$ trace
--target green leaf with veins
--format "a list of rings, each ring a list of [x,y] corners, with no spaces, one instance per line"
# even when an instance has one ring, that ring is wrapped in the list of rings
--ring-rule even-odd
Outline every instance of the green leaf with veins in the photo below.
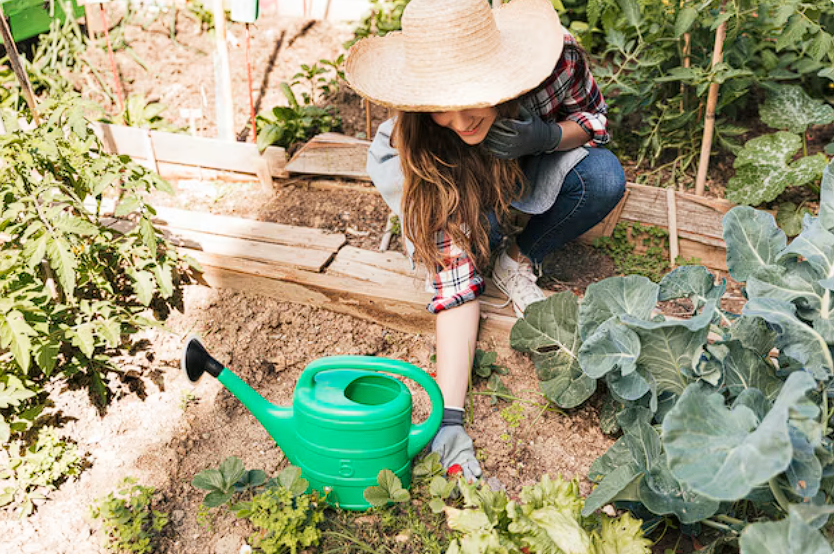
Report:
[[[823,227],[829,230],[834,229],[834,161],[828,164],[823,172],[821,184],[819,218]]]
[[[811,214],[811,209],[802,204],[798,205],[792,202],[783,202],[779,205],[776,217],[777,223],[787,236],[793,237],[799,234],[802,230],[802,222],[804,217]]]
[[[613,371],[618,370],[624,375],[634,372],[636,368],[636,363],[640,353],[640,340],[637,334],[624,325],[611,318],[597,328],[590,338],[584,342],[579,350],[578,356],[580,365],[584,373],[590,377],[598,379]]]
[[[734,163],[736,175],[728,181],[726,199],[739,204],[753,206],[773,200],[789,186],[802,186],[813,182],[820,177],[828,162],[826,156],[822,153],[801,158],[794,162],[790,161],[803,145],[800,136],[781,131],[776,133],[757,137],[747,142],[739,153]]]
[[[834,122],[834,108],[823,101],[811,98],[802,87],[795,85],[782,85],[768,91],[766,101],[760,106],[760,116],[763,122],[774,129],[784,129],[792,133],[803,134],[810,125],[824,125]]]
[[[760,268],[766,266],[775,264],[777,257],[784,249],[787,243],[786,235],[777,226],[774,218],[771,214],[748,207],[739,206],[730,210],[723,218],[723,237],[727,247],[727,264],[731,277],[738,281],[744,282]]]
[[[795,509],[791,509],[788,517],[782,520],[773,522],[759,522],[748,525],[744,530],[739,540],[740,554],[831,554],[832,548],[821,532],[816,530],[803,520]]]
[[[834,362],[825,337],[819,333],[815,326],[809,325],[797,317],[795,306],[789,302],[777,299],[760,297],[750,299],[743,309],[743,315],[760,317],[772,325],[778,327],[776,344],[783,354],[796,360],[817,379],[823,381],[828,380],[834,373]]]
[[[757,486],[785,471],[791,463],[792,451],[789,433],[789,411],[806,402],[806,394],[815,388],[815,381],[805,372],[795,372],[788,377],[771,410],[760,423],[756,414],[746,406],[740,405],[731,410],[726,407],[724,397],[701,383],[690,385],[663,421],[664,446],[672,474],[695,492],[716,500],[734,501],[743,498]]]
[[[580,335],[583,340],[587,340],[599,326],[612,317],[628,314],[641,319],[649,319],[658,299],[658,286],[646,277],[635,275],[621,277],[610,277],[588,286],[582,301],[579,312],[579,319]]]

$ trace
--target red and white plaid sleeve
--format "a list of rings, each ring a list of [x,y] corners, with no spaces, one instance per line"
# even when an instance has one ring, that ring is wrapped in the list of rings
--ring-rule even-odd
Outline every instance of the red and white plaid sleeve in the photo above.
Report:
[[[552,73],[541,85],[524,97],[525,103],[542,118],[559,121],[574,121],[591,135],[589,146],[606,144],[611,140],[607,128],[607,106],[587,63],[579,51],[569,48],[564,51]],[[565,33],[565,45],[576,44],[575,38]]]
[[[475,299],[482,294],[485,288],[485,283],[483,278],[476,270],[472,261],[466,253],[457,246],[447,234],[441,231],[437,233],[436,241],[444,263],[436,267],[435,273],[427,277],[427,289],[435,294],[427,307],[428,311],[435,314],[458,306]]]

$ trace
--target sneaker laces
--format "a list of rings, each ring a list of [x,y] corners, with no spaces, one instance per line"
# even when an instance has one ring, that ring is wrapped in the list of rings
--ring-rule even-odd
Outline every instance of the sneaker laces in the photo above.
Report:
[[[537,278],[532,264],[526,261],[518,262],[518,268],[507,270],[509,276],[507,280],[509,290],[511,290],[517,301],[525,307],[534,302],[543,299],[544,296],[541,290],[536,284]]]

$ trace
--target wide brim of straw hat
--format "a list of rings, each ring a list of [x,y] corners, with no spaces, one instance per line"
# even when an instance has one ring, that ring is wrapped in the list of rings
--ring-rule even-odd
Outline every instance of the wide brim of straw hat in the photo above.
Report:
[[[499,34],[498,44],[494,50],[474,59],[456,61],[453,47],[449,49],[450,55],[439,64],[417,71],[406,56],[406,38],[403,32],[394,32],[382,37],[369,37],[354,44],[347,56],[345,71],[347,81],[358,94],[378,104],[403,111],[435,112],[494,106],[518,97],[540,85],[552,72],[562,52],[564,41],[564,32],[556,12],[548,0],[513,0],[492,11]],[[459,29],[463,41],[470,31],[462,20]]]

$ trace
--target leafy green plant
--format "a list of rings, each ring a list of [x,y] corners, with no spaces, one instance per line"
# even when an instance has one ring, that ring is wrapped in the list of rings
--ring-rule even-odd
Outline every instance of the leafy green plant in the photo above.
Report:
[[[294,74],[290,86],[305,85],[309,92],[305,91],[301,93],[303,104],[307,106],[315,105],[317,98],[327,98],[338,92],[339,84],[345,80],[344,67],[344,52],[334,60],[320,59],[321,67],[317,64],[301,64],[301,71]]]
[[[726,198],[738,204],[754,206],[774,200],[778,196],[789,186],[815,186],[829,159],[821,153],[791,161],[802,145],[802,139],[797,135],[781,131],[774,134],[759,136],[747,142],[735,160],[736,175],[727,182]]]
[[[122,112],[112,117],[103,118],[104,122],[143,128],[151,130],[155,130],[171,132],[180,132],[184,129],[175,125],[164,118],[162,114],[168,107],[157,101],[148,101],[142,93],[137,94],[131,94],[126,100],[124,108]]]
[[[291,88],[285,83],[281,83],[281,89],[290,104],[286,107],[280,106],[273,108],[271,115],[258,115],[256,121],[258,125],[258,148],[262,151],[274,144],[287,148],[297,143],[306,141],[319,133],[337,130],[341,127],[341,121],[331,108],[322,108],[310,105],[300,106]]]
[[[516,435],[516,431],[521,425],[526,418],[524,414],[522,403],[514,402],[511,405],[500,410],[499,414],[506,424],[506,431],[499,436],[501,440],[511,445],[515,450],[522,441]]]
[[[816,125],[825,125],[834,121],[834,108],[823,101],[811,98],[802,87],[795,85],[781,85],[773,87],[768,93],[766,101],[760,108],[760,116],[763,122],[772,128],[786,130],[801,136],[803,143],[803,152],[807,157],[807,143],[806,132],[809,126]]]
[[[197,488],[209,491],[202,504],[210,509],[228,503],[234,494],[265,485],[268,476],[261,470],[245,470],[243,462],[238,457],[230,456],[221,463],[218,469],[207,469],[197,474],[192,481],[192,485]]]
[[[487,390],[493,393],[491,397],[491,403],[495,404],[499,399],[508,402],[512,393],[506,386],[500,376],[508,373],[507,367],[497,364],[497,354],[494,352],[487,352],[476,348],[473,366],[474,377],[486,380]]]
[[[642,225],[636,222],[632,223],[621,222],[616,225],[611,237],[600,237],[594,240],[594,246],[610,256],[618,273],[643,275],[655,281],[659,281],[664,273],[669,270],[668,239],[668,231],[659,227]],[[636,243],[640,242],[642,246],[638,251]]]
[[[581,516],[583,501],[577,480],[565,481],[559,476],[553,481],[546,473],[537,484],[523,487],[519,501],[511,500],[504,491],[493,492],[484,482],[479,487],[459,479],[457,485],[464,500],[464,510],[449,506],[445,509],[449,526],[463,535],[451,542],[446,554],[549,552],[609,554],[610,553],[651,554],[651,542],[643,536],[640,522],[627,513],[615,519],[604,515],[587,518]]]
[[[354,37],[343,45],[347,49],[360,39],[372,36],[383,36],[390,32],[400,30],[402,13],[410,0],[370,0],[370,10],[358,24],[354,31]]]
[[[118,371],[110,357],[126,336],[158,324],[144,313],[151,306],[160,317],[178,305],[181,286],[188,280],[188,267],[198,268],[197,263],[180,255],[153,224],[154,209],[142,200],[145,194],[158,190],[172,192],[169,184],[126,157],[107,154],[83,115],[84,104],[73,98],[42,103],[46,121],[28,132],[17,128],[17,114],[3,113],[8,133],[0,137],[0,199],[0,230],[8,237],[0,245],[0,367],[0,378],[11,397],[0,404],[0,436],[24,430],[26,421],[40,402],[35,395],[45,383],[62,378],[84,378],[98,402],[105,403],[107,395],[105,371]],[[120,195],[121,199],[115,209],[115,217],[131,216],[132,220],[119,223],[102,215],[102,198]]]
[[[776,217],[776,221],[778,225],[785,233],[789,237],[793,237],[799,234],[801,231],[802,222],[805,216],[811,214],[811,209],[803,202],[798,205],[792,202],[784,202],[779,205]]]
[[[604,380],[610,395],[622,408],[616,416],[624,435],[591,468],[590,478],[599,483],[582,510],[586,517],[608,502],[635,502],[657,516],[674,516],[685,524],[699,523],[724,532],[734,541],[759,519],[776,519],[800,509],[803,526],[791,514],[787,522],[765,528],[794,544],[819,544],[818,530],[827,521],[834,490],[834,445],[829,400],[834,367],[832,356],[834,301],[831,294],[834,256],[834,167],[831,163],[824,172],[819,216],[805,216],[800,235],[789,244],[770,213],[737,206],[724,217],[724,232],[730,276],[745,284],[748,301],[740,315],[724,312],[719,305],[725,289],[705,267],[679,267],[656,284],[640,276],[614,277],[589,286],[581,303],[569,292],[559,293],[530,308],[534,311],[514,325],[511,338],[514,347],[532,353],[537,369],[546,371],[541,386],[546,395],[562,407],[579,406],[596,388],[598,380]],[[673,320],[657,313],[658,301],[687,298],[693,307],[689,318]],[[768,357],[775,346],[778,350],[778,368]],[[708,341],[711,332],[719,338]]]
[[[34,501],[43,499],[62,482],[69,477],[77,476],[81,471],[81,456],[76,445],[59,437],[57,430],[51,427],[45,427],[39,430],[36,443],[25,449],[19,440],[13,443],[6,454],[0,458],[0,506],[10,506],[17,509],[22,518],[29,515],[34,511]]]
[[[377,477],[378,486],[367,487],[363,493],[364,498],[373,506],[379,507],[387,505],[389,503],[401,503],[408,502],[411,498],[410,494],[407,490],[403,488],[400,479],[390,470],[385,469],[380,471]]]
[[[153,509],[154,488],[140,485],[132,478],[125,478],[122,489],[101,499],[91,508],[92,516],[96,519],[101,519],[107,539],[107,549],[116,552],[130,552],[138,554],[146,554],[157,551],[157,541],[168,522],[168,515]]]
[[[301,548],[317,545],[321,536],[320,525],[324,518],[324,503],[319,501],[315,495],[304,494],[308,487],[308,482],[300,476],[301,472],[299,468],[290,466],[280,473],[277,481],[271,481],[263,491],[255,495],[251,501],[239,503],[232,507],[238,517],[249,519],[258,531],[249,538],[252,544],[267,554],[295,553]]]

